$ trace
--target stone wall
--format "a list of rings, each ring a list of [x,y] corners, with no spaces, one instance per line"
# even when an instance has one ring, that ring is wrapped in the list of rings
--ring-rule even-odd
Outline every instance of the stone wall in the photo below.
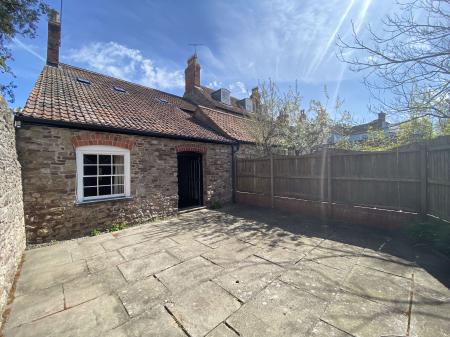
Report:
[[[16,152],[15,132],[13,122],[12,111],[8,109],[5,100],[0,95],[0,318],[8,298],[8,294],[11,288],[22,254],[25,248],[25,236],[22,194],[21,171]]]
[[[96,203],[76,205],[76,173],[75,150],[71,140],[81,137],[112,134],[53,127],[23,124],[17,133],[17,141],[19,157],[22,167],[26,232],[28,242],[44,242],[54,239],[58,240],[88,235],[93,228],[103,229],[115,223],[125,222],[131,224],[144,222],[159,217],[171,216],[177,214],[178,192],[177,169],[177,144],[199,144],[207,149],[204,155],[204,200],[206,204],[216,199],[222,203],[231,202],[231,146],[218,144],[199,143],[167,139],[127,135],[134,145],[130,152],[131,162],[131,200],[104,201]]]

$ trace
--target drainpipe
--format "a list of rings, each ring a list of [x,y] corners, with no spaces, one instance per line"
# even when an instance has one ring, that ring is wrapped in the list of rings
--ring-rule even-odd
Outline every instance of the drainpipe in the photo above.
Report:
[[[232,202],[235,203],[236,203],[236,158],[236,154],[239,150],[240,144],[238,143],[231,145],[232,153],[232,165],[231,169],[232,173]]]

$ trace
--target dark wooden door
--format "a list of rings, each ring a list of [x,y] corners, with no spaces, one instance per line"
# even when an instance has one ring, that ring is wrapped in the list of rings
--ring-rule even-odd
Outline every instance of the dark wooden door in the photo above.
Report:
[[[202,158],[201,154],[188,152],[178,154],[178,193],[179,197],[178,206],[179,209],[195,206],[201,206],[203,202],[203,188],[202,183],[203,179],[202,174]]]

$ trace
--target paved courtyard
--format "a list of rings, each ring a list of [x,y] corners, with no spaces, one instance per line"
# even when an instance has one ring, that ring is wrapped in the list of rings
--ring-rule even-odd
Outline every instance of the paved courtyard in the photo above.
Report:
[[[142,336],[174,337],[181,336],[236,337],[293,336],[360,337],[403,336],[429,337],[450,336],[450,290],[431,275],[436,275],[445,283],[449,266],[447,262],[417,251],[400,240],[383,233],[346,225],[323,225],[319,222],[261,209],[234,207],[218,211],[203,210],[182,215],[177,218],[131,228],[116,233],[72,241],[27,251],[13,302],[9,307],[9,317],[3,328],[4,337],[64,336],[103,337]]]

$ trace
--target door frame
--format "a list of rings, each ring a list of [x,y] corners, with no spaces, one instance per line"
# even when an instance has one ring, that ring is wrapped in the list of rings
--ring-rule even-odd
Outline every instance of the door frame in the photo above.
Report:
[[[199,204],[191,206],[180,208],[179,203],[180,199],[178,199],[178,206],[177,204],[178,209],[183,209],[193,207],[199,207],[204,205],[205,196],[205,192],[204,187],[205,186],[204,161],[205,159],[203,153],[195,151],[178,151],[177,154],[177,173],[179,169],[179,156],[191,157],[195,157],[198,159],[200,167],[200,176],[198,180],[199,196]],[[178,191],[177,189],[178,197],[180,196],[179,191],[180,186],[179,179],[177,179],[177,183]],[[176,178],[179,178],[178,173]]]

